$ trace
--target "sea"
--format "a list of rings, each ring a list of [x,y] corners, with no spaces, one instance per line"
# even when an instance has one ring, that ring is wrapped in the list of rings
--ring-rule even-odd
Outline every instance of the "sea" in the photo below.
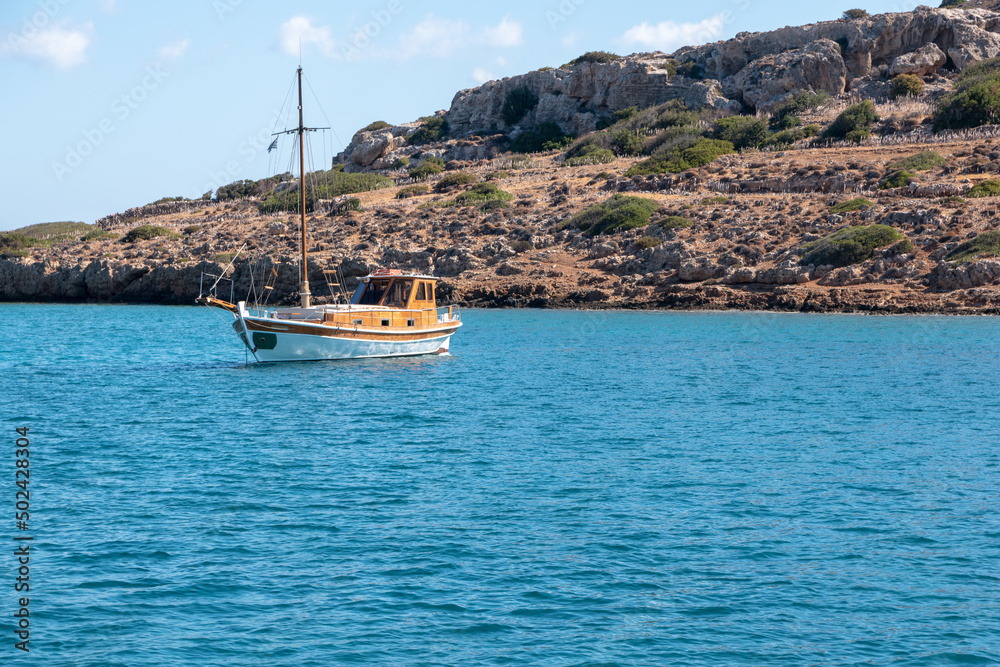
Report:
[[[219,312],[199,307],[0,304],[0,517],[0,665],[983,665],[1000,663],[1000,319],[983,317],[818,315],[734,312],[593,312],[465,309],[449,355],[417,358],[255,365]],[[29,461],[30,518],[16,524],[18,455]],[[16,592],[22,545],[30,544],[29,592]],[[29,610],[27,653],[18,647],[24,608]],[[18,428],[27,429],[29,454],[18,454]]]

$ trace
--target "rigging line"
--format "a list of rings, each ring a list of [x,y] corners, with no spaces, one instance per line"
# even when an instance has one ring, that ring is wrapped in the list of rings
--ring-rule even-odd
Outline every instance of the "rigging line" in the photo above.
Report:
[[[326,113],[318,97],[314,91],[308,78],[304,73],[303,77],[309,89],[316,101],[323,115],[337,140],[340,145],[342,150],[344,149],[344,145],[337,134],[329,117]]]

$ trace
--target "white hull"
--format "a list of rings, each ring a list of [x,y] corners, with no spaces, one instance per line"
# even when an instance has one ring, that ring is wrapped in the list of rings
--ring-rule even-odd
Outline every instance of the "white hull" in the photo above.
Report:
[[[253,354],[259,362],[272,362],[356,359],[360,358],[412,356],[447,352],[450,344],[451,333],[438,337],[409,341],[381,341],[362,339],[352,339],[292,333],[276,333],[277,343],[273,349],[258,348]]]

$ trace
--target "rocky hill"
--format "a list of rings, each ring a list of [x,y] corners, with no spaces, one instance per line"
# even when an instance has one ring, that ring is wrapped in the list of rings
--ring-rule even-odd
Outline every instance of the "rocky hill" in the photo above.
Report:
[[[324,269],[341,268],[349,283],[377,266],[413,269],[441,276],[447,301],[466,305],[787,309],[819,311],[996,313],[1000,311],[1000,174],[1000,127],[962,114],[957,94],[1000,69],[987,60],[1000,53],[1000,15],[983,8],[919,9],[912,12],[860,17],[754,34],[666,54],[591,54],[572,64],[497,81],[457,94],[449,110],[405,125],[375,123],[356,134],[332,171],[319,175],[309,221],[313,292],[325,289]],[[292,301],[298,288],[295,215],[281,207],[283,195],[297,183],[284,177],[220,190],[217,200],[164,202],[108,216],[94,228],[43,241],[25,234],[0,237],[0,298],[7,300],[76,300],[190,303],[199,291],[202,272],[221,274],[239,249],[246,248],[228,270],[239,299],[271,280],[276,301]]]

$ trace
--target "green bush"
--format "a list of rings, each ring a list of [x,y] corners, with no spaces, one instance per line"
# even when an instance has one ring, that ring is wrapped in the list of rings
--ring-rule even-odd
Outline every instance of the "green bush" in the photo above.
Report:
[[[666,70],[669,76],[673,76],[677,75],[678,71],[677,67],[677,63],[674,59],[670,59],[660,65],[660,69]]]
[[[889,168],[894,170],[925,171],[940,166],[946,162],[945,158],[934,151],[924,151],[904,158],[890,164]]]
[[[576,214],[563,223],[563,227],[581,229],[588,237],[646,226],[652,214],[659,208],[659,203],[650,199],[616,194],[609,199],[586,209]]]
[[[731,199],[727,197],[723,196],[715,196],[702,199],[702,204],[711,205],[724,205],[733,203]]]
[[[168,203],[187,201],[191,200],[181,196],[177,197],[164,197],[153,202],[152,201],[152,205]]]
[[[656,223],[657,227],[668,230],[674,229],[692,228],[693,222],[687,218],[679,216],[669,216],[664,219]]]
[[[510,244],[510,246],[515,252],[520,253],[528,252],[534,248],[533,244],[528,240],[519,239]]]
[[[840,267],[858,263],[870,258],[874,250],[903,239],[903,235],[895,229],[886,225],[874,224],[876,225],[850,227],[838,231],[821,240],[805,245],[806,253],[801,261],[802,265],[812,264],[817,266],[828,265]]]
[[[39,244],[39,239],[16,232],[8,232],[4,233],[0,233],[0,257],[25,257],[29,255],[28,249],[32,248]]]
[[[391,128],[392,125],[382,120],[378,120],[371,123],[360,130],[360,132],[368,132]]]
[[[640,249],[649,249],[661,245],[662,240],[656,237],[650,236],[643,236],[635,241],[635,245]]]
[[[985,59],[967,67],[959,74],[952,91],[939,100],[935,113],[933,127],[935,132],[947,129],[960,129],[1000,123],[1000,57]]]
[[[904,170],[897,170],[888,174],[879,182],[878,189],[891,189],[903,187],[909,184],[911,180],[915,177],[914,173]]]
[[[948,206],[964,206],[967,202],[967,200],[961,197],[955,196],[948,196],[950,197],[945,197],[939,200],[940,204]]]
[[[769,135],[768,124],[766,120],[749,116],[734,116],[717,120],[716,122],[717,129],[715,133],[716,138],[729,142],[738,150],[758,147],[763,144]]]
[[[306,211],[314,211],[316,201],[323,199],[333,199],[346,195],[392,187],[396,185],[393,179],[379,174],[369,173],[347,173],[336,169],[308,174],[306,180]],[[298,211],[301,206],[299,188],[291,188],[280,192],[272,191],[259,206],[260,212],[269,213],[280,211]]]
[[[556,123],[547,122],[538,125],[535,129],[522,132],[511,142],[510,151],[517,153],[530,153],[564,149],[576,138],[565,134]]]
[[[843,13],[842,18],[845,19],[850,20],[863,18],[869,15],[867,11],[862,9],[849,9]]]
[[[609,63],[620,59],[622,57],[611,52],[599,51],[590,51],[572,60],[560,69],[586,63]]]
[[[86,242],[106,240],[110,240],[118,238],[118,234],[108,232],[100,229],[96,229],[90,232],[89,232],[81,237],[79,241]]]
[[[918,97],[923,93],[924,87],[924,82],[917,76],[910,74],[899,74],[892,79],[892,86],[890,92],[890,98],[894,99],[907,96]]]
[[[771,126],[775,129],[788,129],[788,127],[782,127],[781,125],[787,117],[801,114],[816,108],[827,102],[830,96],[825,92],[813,93],[805,91],[801,91],[791,96],[786,98],[774,111],[771,118]]]
[[[864,128],[850,131],[844,138],[847,141],[855,143],[860,143],[864,140],[870,138],[871,134],[870,129]]]
[[[414,168],[408,171],[408,175],[410,178],[417,179],[424,179],[440,173],[444,171],[444,167],[442,165],[426,160]]]
[[[855,141],[865,138],[865,133],[870,133],[870,126],[879,120],[872,101],[866,100],[845,109],[833,122],[824,133],[825,138],[844,138]]]
[[[217,201],[223,201],[256,197],[261,197],[273,191],[280,183],[292,180],[292,173],[285,173],[257,181],[249,180],[241,180],[219,187],[215,197]]]
[[[434,186],[435,191],[440,192],[454,186],[466,185],[477,182],[478,177],[473,174],[459,171],[448,174],[438,181]]]
[[[908,239],[903,239],[892,246],[891,250],[897,255],[906,254],[910,254],[914,252],[915,248],[912,242]]]
[[[187,235],[195,233],[202,229],[202,225],[191,225],[183,228],[183,235]]]
[[[959,245],[948,254],[945,259],[954,262],[967,262],[985,255],[995,257],[1000,255],[1000,231],[987,231]]]
[[[445,208],[459,206],[476,206],[482,209],[489,209],[506,206],[513,198],[512,194],[502,190],[492,183],[483,182],[449,200],[433,203],[433,206]]]
[[[679,173],[689,169],[702,166],[711,162],[722,155],[735,152],[735,148],[731,142],[720,140],[700,138],[690,143],[686,142],[671,147],[657,155],[638,163],[625,172],[625,176],[645,175],[667,173]]]
[[[214,255],[213,260],[217,263],[227,265],[232,262],[236,255],[235,251],[228,253],[219,253]]]
[[[523,86],[509,91],[506,96],[503,104],[501,108],[501,116],[507,125],[514,125],[538,105],[539,98],[529,87]]]
[[[484,175],[484,181],[490,181],[501,180],[510,177],[510,173],[504,170],[499,170],[490,172]]]
[[[402,199],[428,194],[430,188],[426,185],[412,185],[401,188],[397,193],[395,198]]]
[[[967,0],[943,0],[939,7],[942,8],[952,8],[959,7],[966,4]]]
[[[779,119],[772,119],[771,126],[773,130],[778,131],[788,130],[802,126],[803,122],[799,116],[793,115],[786,115]]]
[[[676,70],[678,75],[689,78],[699,80],[704,79],[704,73],[700,65],[698,65],[694,60],[687,60],[676,65]]]
[[[1000,195],[1000,181],[994,179],[990,179],[979,182],[975,185],[966,193],[966,197],[972,198],[991,197]]]
[[[408,167],[410,163],[410,161],[408,157],[403,156],[396,159],[391,167],[394,169],[404,169]]]
[[[421,118],[422,124],[407,140],[409,145],[421,145],[439,141],[446,137],[449,131],[449,127],[447,121],[443,118],[435,116]]]
[[[635,130],[622,129],[616,132],[612,136],[612,144],[616,153],[625,156],[635,156],[641,153],[643,146],[643,140]]]
[[[851,200],[839,203],[831,207],[830,213],[835,214],[841,214],[859,210],[870,207],[874,204],[865,198],[857,198]]]
[[[159,237],[174,238],[179,238],[180,235],[164,227],[152,225],[143,225],[132,229],[122,237],[122,242],[129,243],[141,240],[148,240]]]
[[[564,160],[563,166],[570,167],[600,164],[605,164],[613,162],[617,159],[614,153],[607,149],[594,148],[581,155]]]

